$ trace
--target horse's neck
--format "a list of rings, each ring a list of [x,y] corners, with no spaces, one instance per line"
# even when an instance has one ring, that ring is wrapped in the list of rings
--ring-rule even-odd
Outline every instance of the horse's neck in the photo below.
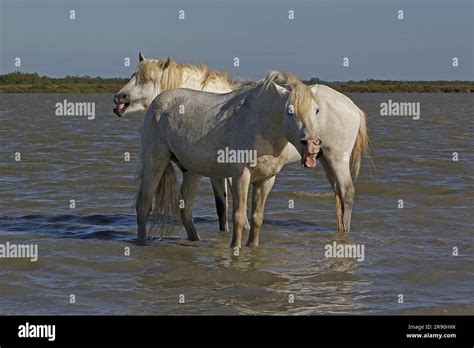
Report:
[[[208,92],[219,93],[227,93],[233,91],[233,90],[228,81],[219,77],[217,77],[207,82],[203,89],[203,82],[205,78],[206,72],[197,71],[186,69],[183,75],[183,83],[181,88],[187,88],[196,90],[200,90]]]
[[[285,107],[285,103],[280,96],[276,96],[270,93],[266,93],[265,96],[261,96],[258,98],[252,98],[250,109],[246,116],[248,117],[248,122],[250,126],[250,132],[254,131],[260,135],[267,142],[273,145],[276,153],[279,153],[288,143],[285,130],[286,123],[284,118],[286,114],[282,111]]]

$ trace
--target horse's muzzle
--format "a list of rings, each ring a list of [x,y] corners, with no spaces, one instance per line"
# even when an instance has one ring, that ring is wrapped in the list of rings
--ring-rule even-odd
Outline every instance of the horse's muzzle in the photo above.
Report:
[[[316,139],[303,139],[302,138],[301,143],[303,146],[303,152],[301,160],[301,166],[304,168],[312,168],[316,167],[316,160],[322,143],[320,139]]]
[[[113,111],[118,117],[122,117],[126,110],[130,104],[130,102],[129,98],[126,94],[120,93],[115,95],[114,96],[113,101],[116,106],[117,107],[113,109]]]

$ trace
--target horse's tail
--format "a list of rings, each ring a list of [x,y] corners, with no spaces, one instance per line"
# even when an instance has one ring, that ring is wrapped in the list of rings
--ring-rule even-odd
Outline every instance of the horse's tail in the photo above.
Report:
[[[359,174],[361,162],[362,155],[369,155],[369,141],[368,132],[365,113],[359,109],[360,123],[356,140],[350,156],[350,163],[351,173],[354,180],[356,180]]]
[[[178,184],[175,170],[171,162],[170,162],[165,169],[157,187],[154,197],[154,203],[152,213],[152,225],[149,233],[154,236],[158,231],[161,236],[169,236],[173,231],[175,223],[179,220],[179,203]]]

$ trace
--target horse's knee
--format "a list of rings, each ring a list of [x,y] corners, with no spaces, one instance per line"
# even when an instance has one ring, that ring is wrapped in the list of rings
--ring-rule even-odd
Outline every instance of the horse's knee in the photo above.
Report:
[[[244,224],[246,219],[246,215],[245,212],[241,211],[239,211],[234,214],[234,219],[235,217],[236,222]]]
[[[256,212],[252,214],[252,222],[255,228],[261,228],[261,227],[263,223],[263,214],[259,212]]]
[[[236,211],[234,215],[234,219],[236,226],[240,227],[239,228],[243,227],[246,223],[247,219],[245,212],[241,211]]]

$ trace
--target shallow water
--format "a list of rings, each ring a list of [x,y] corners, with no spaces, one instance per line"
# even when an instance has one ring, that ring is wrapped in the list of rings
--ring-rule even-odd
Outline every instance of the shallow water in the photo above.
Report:
[[[142,119],[140,115],[119,119],[112,114],[111,94],[0,94],[0,242],[38,244],[39,258],[37,262],[21,259],[0,259],[0,314],[383,314],[474,314],[473,221],[473,96],[448,94],[353,94],[349,96],[367,113],[374,167],[364,162],[356,187],[357,191],[352,224],[353,232],[345,236],[335,234],[335,202],[322,169],[303,170],[296,164],[283,169],[268,200],[260,247],[254,250],[243,248],[239,257],[234,257],[229,249],[230,233],[219,232],[209,179],[203,180],[195,208],[196,225],[204,241],[187,242],[183,228],[177,227],[172,237],[145,247],[135,246],[136,232],[133,202],[138,151],[138,132]],[[380,103],[388,100],[421,102],[421,119],[380,116]],[[56,116],[54,105],[62,100],[96,102],[96,118]],[[332,242],[364,244],[365,260],[325,258],[324,247]],[[131,161],[124,161],[124,152],[131,152]],[[15,162],[15,152],[21,152],[21,162]],[[453,152],[459,153],[459,162],[452,161]],[[288,209],[288,199],[295,201],[294,209]],[[404,294],[404,303],[398,303],[398,294]],[[458,248],[460,256],[453,256],[453,246]],[[76,303],[70,304],[70,294],[75,294]],[[75,199],[75,209],[70,209],[70,199]],[[400,198],[404,204],[403,210],[398,208]],[[182,293],[186,303],[178,303]],[[132,254],[123,255],[127,246]],[[294,294],[294,304],[287,301]]]

